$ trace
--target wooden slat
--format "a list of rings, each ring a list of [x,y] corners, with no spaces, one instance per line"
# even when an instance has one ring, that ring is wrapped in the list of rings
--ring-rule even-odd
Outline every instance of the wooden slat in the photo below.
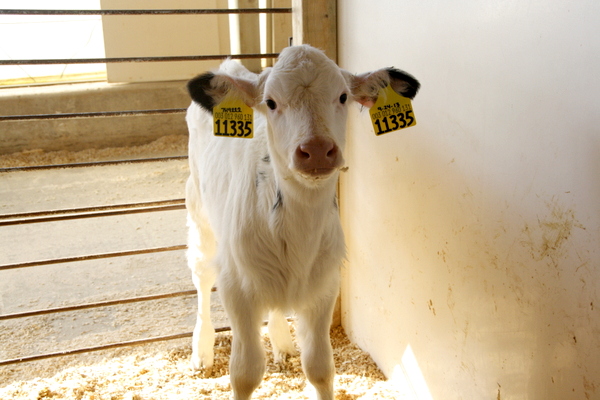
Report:
[[[293,36],[293,45],[308,44],[321,49],[326,53],[328,57],[337,62],[337,2],[334,0],[310,1],[302,0],[292,0]]]

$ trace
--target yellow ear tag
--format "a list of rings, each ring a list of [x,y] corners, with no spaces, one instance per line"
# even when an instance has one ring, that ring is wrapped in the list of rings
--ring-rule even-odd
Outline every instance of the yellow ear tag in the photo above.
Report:
[[[223,101],[213,108],[213,118],[214,122],[213,131],[215,136],[224,137],[253,138],[253,109],[245,104],[242,100],[231,97],[226,97]]]
[[[410,99],[402,96],[395,92],[389,84],[387,87],[380,89],[377,101],[370,109],[370,114],[376,136],[417,125],[416,120],[413,113],[412,104]]]

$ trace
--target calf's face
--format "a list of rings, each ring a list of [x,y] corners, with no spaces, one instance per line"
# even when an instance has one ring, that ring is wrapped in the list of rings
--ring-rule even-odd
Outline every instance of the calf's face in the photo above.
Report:
[[[306,45],[285,48],[281,53],[274,67],[265,70],[259,75],[251,74],[241,66],[222,69],[215,73],[207,73],[191,80],[188,87],[192,99],[204,108],[209,111],[228,95],[233,95],[265,115],[268,121],[268,141],[270,156],[285,179],[293,179],[311,188],[333,178],[344,163],[343,154],[348,104],[354,100],[369,108],[377,101],[380,89],[390,84],[396,92],[411,99],[415,96],[420,86],[417,80],[405,72],[392,68],[386,68],[358,75],[353,75],[341,69],[321,51]],[[228,69],[236,70],[240,73],[227,73]]]
[[[284,49],[274,67],[269,71],[264,73],[263,103],[269,124],[269,139],[271,156],[298,180],[306,184],[311,185],[330,178],[344,163],[343,154],[347,109],[351,93],[349,85],[340,68],[321,52],[312,48],[303,46]]]

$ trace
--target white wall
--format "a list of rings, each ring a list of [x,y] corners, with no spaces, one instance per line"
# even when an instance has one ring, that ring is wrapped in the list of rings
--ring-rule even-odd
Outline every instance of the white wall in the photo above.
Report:
[[[344,0],[339,2],[339,65],[355,73],[391,65],[407,70],[421,80],[423,87],[413,104],[418,126],[376,138],[366,111],[350,113],[350,138],[346,156],[350,169],[342,176],[341,205],[349,252],[342,288],[343,323],[351,338],[372,354],[377,363],[413,399],[600,399],[600,77],[600,4],[596,1],[445,2]]]

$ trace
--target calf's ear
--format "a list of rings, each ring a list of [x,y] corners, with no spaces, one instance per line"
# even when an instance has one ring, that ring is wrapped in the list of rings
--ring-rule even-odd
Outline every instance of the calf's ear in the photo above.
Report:
[[[389,84],[398,94],[411,99],[415,97],[420,87],[420,83],[411,75],[401,70],[391,67],[356,75],[351,75],[350,80],[350,86],[354,100],[367,107],[372,107],[376,101],[381,88],[385,88]]]
[[[215,78],[215,74],[211,72],[206,73],[198,76],[189,81],[187,85],[188,92],[192,100],[207,110],[211,112],[216,104],[214,97],[214,94],[209,94],[211,91],[211,81]]]
[[[223,100],[228,95],[242,100],[247,105],[251,107],[255,106],[259,101],[259,88],[258,81],[233,76],[223,73],[219,73],[208,72],[194,78],[188,82],[187,88],[192,100],[211,113],[213,108]]]

